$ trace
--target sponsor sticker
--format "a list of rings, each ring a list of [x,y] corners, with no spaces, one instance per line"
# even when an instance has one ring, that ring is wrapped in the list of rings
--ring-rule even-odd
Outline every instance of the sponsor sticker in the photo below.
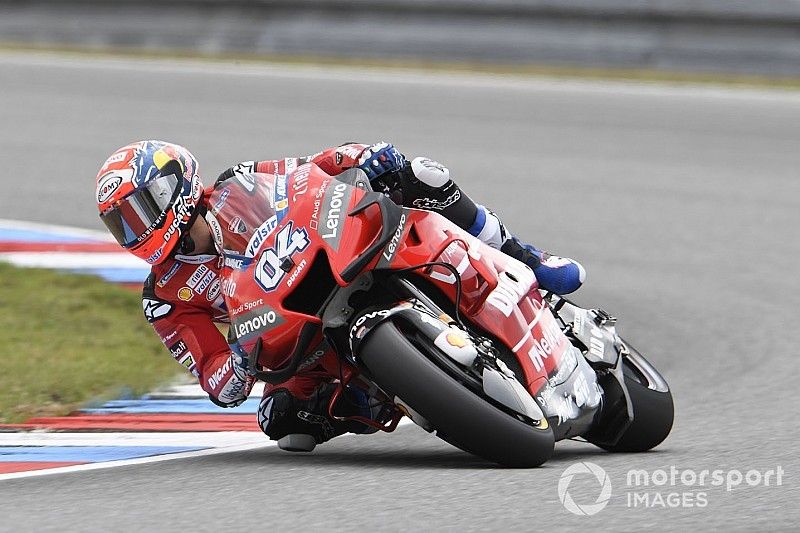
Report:
[[[187,287],[181,287],[183,288],[179,289],[177,294],[179,299],[183,301],[189,301],[191,300],[193,296],[193,292],[191,288]]]
[[[447,333],[445,338],[448,343],[452,346],[458,348],[463,348],[467,346],[467,341],[461,336],[455,333]]]
[[[220,294],[221,290],[221,283],[219,279],[215,279],[209,287],[206,297],[208,301],[215,301]]]
[[[228,227],[229,231],[236,234],[242,234],[246,232],[247,228],[240,216],[236,216],[232,218],[230,223]]]
[[[210,285],[212,281],[216,278],[216,273],[213,271],[208,271],[207,273],[194,289],[195,292],[199,295],[203,293]]]
[[[162,288],[171,280],[181,267],[181,263],[176,262],[165,275],[160,278],[157,283],[157,286]]]
[[[278,219],[276,215],[274,215],[255,230],[249,241],[244,254],[246,257],[253,258],[269,236],[276,228],[278,223]]]
[[[179,360],[178,362],[193,374],[197,377],[199,374],[196,369],[196,365],[195,361],[191,352],[189,352],[186,356]]]
[[[163,247],[157,250],[157,251],[147,258],[146,257],[146,262],[150,264],[152,264],[159,260],[163,254]]]
[[[518,262],[509,262],[506,266],[506,270],[499,273],[497,286],[492,291],[486,299],[486,303],[501,312],[504,316],[508,317],[521,299],[529,292],[535,280],[535,276],[530,268]]]
[[[240,270],[248,267],[252,262],[252,258],[247,258],[236,254],[231,252],[226,252],[224,259],[224,267],[231,268],[235,270]]]
[[[284,322],[281,316],[274,311],[270,306],[266,305],[237,316],[232,320],[232,326],[236,339],[240,342],[249,340],[275,328]]]
[[[206,265],[199,265],[192,274],[187,281],[187,286],[194,289],[197,285],[210,270]]]
[[[377,267],[382,268],[388,267],[391,263],[398,248],[402,236],[405,230],[406,222],[407,218],[405,210],[401,216],[400,221],[389,243],[385,247],[383,251]]]
[[[292,202],[296,201],[298,197],[304,195],[308,189],[308,179],[312,166],[308,164],[300,166],[291,176],[292,188],[293,193],[292,196]]]
[[[230,189],[225,188],[220,194],[213,206],[212,211],[217,214],[224,206],[230,193]]]
[[[323,211],[317,229],[318,233],[322,239],[329,243],[334,249],[338,251],[343,227],[343,219],[350,202],[352,190],[347,184],[340,182],[333,182],[333,184],[326,189],[322,204]]]
[[[177,342],[169,346],[168,348],[171,354],[176,360],[180,360],[184,354],[189,350],[185,342],[182,339]]]
[[[362,147],[354,145],[345,145],[337,148],[336,152],[338,157],[345,156],[351,159],[356,160],[361,156],[363,149]],[[341,160],[340,162],[337,164],[341,164]]]
[[[97,188],[97,202],[100,203],[107,201],[120,186],[123,180],[122,176],[115,173],[112,173],[100,179]]]
[[[216,260],[218,256],[209,254],[202,254],[198,255],[193,255],[191,256],[181,255],[179,260],[183,263],[189,264],[193,264],[197,265],[206,263],[213,260]]]
[[[223,234],[221,226],[219,222],[215,216],[211,212],[207,212],[205,216],[206,221],[212,234],[213,239],[217,249],[223,249]]]
[[[276,211],[278,222],[282,221],[286,214],[286,211],[288,207],[287,190],[287,186],[288,180],[286,175],[277,175],[275,181],[275,186],[273,198],[274,202],[274,208]]]
[[[230,311],[230,315],[236,315],[240,314],[243,312],[249,311],[263,305],[263,298],[258,299],[253,301],[243,303],[236,308]]]
[[[128,156],[130,152],[126,150],[117,153],[109,157],[105,162],[103,166],[104,168],[116,163],[124,161]]]

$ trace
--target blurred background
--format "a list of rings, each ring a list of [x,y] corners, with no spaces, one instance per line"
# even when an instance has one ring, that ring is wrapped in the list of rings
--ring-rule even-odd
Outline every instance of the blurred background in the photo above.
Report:
[[[800,181],[800,0],[224,0],[108,1],[0,0],[0,218],[102,230],[93,197],[97,168],[114,149],[138,139],[158,138],[186,145],[196,156],[207,185],[226,167],[243,160],[307,155],[347,141],[391,141],[408,156],[427,155],[444,163],[468,195],[499,212],[511,229],[533,244],[581,260],[589,276],[574,299],[585,307],[599,306],[620,317],[619,328],[660,369],[672,386],[677,411],[673,434],[655,453],[616,457],[573,442],[560,446],[549,466],[532,472],[500,471],[476,464],[413,427],[365,439],[342,437],[322,446],[310,457],[281,455],[273,449],[200,462],[174,461],[163,467],[96,473],[86,485],[92,504],[76,500],[67,477],[54,484],[0,486],[0,504],[11,501],[18,520],[39,516],[24,495],[33,486],[42,501],[71,511],[71,525],[89,519],[130,529],[131,517],[160,531],[179,509],[192,509],[194,520],[213,528],[232,515],[245,527],[266,523],[246,502],[268,501],[271,526],[328,528],[331,508],[337,509],[337,526],[385,529],[530,529],[532,515],[549,529],[587,525],[564,511],[556,495],[559,474],[574,461],[597,461],[620,486],[628,468],[784,468],[794,476],[798,470],[796,409],[797,347],[793,339],[800,292],[797,276]],[[622,531],[644,523],[656,528],[793,529],[798,519],[796,482],[789,476],[784,488],[713,492],[705,509],[631,509],[617,496],[592,524]],[[94,315],[76,341],[114,376],[120,375],[97,341],[111,336]],[[1,284],[0,298],[7,313],[20,314],[59,283],[46,281],[11,305]],[[244,481],[247,497],[197,507],[195,493],[230,494],[231,483]],[[147,352],[176,367],[143,322],[134,293],[129,316],[155,344]],[[13,380],[18,390],[29,388],[51,365],[45,360]],[[27,338],[0,354],[0,365],[44,340]],[[342,508],[343,486],[359,496],[358,506]],[[45,341],[59,337],[63,322],[55,315]],[[91,300],[75,317],[86,316],[101,291],[93,289]],[[12,376],[0,368],[0,394]],[[27,321],[48,316],[48,306]]]
[[[761,75],[787,77],[800,76],[800,44],[797,30],[800,19],[800,6],[796,0],[497,0],[134,0],[13,0],[0,5],[0,38],[6,43],[40,46],[68,46],[94,50],[121,49],[162,53],[166,50],[210,55],[285,56],[347,60],[388,59],[426,63],[437,62],[478,63],[485,66],[526,65],[591,68],[643,69],[656,71]]]

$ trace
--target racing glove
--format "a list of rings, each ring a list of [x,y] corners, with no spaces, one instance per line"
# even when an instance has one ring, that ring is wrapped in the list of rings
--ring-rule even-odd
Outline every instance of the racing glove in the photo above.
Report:
[[[231,349],[230,362],[233,372],[233,374],[220,392],[218,399],[209,393],[209,397],[213,403],[221,407],[237,407],[246,401],[248,396],[254,385],[256,380],[248,371],[248,361],[246,353],[238,342],[228,343]]]
[[[358,168],[365,172],[367,176],[371,181],[385,174],[403,169],[406,164],[406,158],[390,144],[385,142],[370,145],[361,155],[358,162]]]

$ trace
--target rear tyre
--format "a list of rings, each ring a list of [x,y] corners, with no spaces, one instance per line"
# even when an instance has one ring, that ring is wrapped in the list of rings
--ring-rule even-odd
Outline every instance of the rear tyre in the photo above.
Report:
[[[374,328],[361,346],[358,356],[376,383],[388,393],[399,398],[426,419],[436,431],[438,437],[465,451],[501,465],[511,467],[536,467],[547,461],[553,452],[554,438],[552,428],[538,429],[502,411],[468,389],[427,357],[404,336],[392,322],[385,322]]]

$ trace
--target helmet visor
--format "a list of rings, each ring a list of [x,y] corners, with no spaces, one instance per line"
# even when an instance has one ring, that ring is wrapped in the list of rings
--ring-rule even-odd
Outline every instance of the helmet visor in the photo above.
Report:
[[[153,230],[163,225],[167,211],[174,202],[180,191],[178,184],[178,177],[174,174],[156,178],[123,199],[119,203],[100,215],[101,219],[120,245],[129,248],[141,241],[143,237]]]

